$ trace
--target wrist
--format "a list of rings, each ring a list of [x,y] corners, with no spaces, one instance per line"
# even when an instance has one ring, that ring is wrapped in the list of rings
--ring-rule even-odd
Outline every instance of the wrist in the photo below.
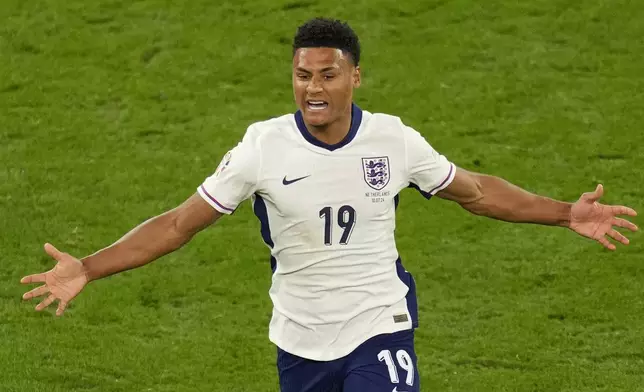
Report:
[[[562,203],[562,209],[560,223],[559,221],[559,226],[567,228],[571,228],[572,218],[572,208],[573,204],[571,203]]]
[[[88,283],[98,279],[98,277],[94,276],[90,267],[90,263],[87,262],[89,261],[91,256],[89,256],[82,259],[80,259],[80,261],[83,266],[83,272],[86,278],[87,282]]]

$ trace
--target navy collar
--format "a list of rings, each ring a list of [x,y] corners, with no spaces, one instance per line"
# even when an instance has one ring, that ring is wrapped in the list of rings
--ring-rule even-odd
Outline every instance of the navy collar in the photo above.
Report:
[[[299,109],[295,114],[295,120],[298,128],[305,140],[314,145],[328,150],[333,151],[346,145],[354,139],[361,124],[362,118],[362,110],[356,105],[352,103],[352,110],[351,125],[348,133],[343,140],[335,144],[328,144],[321,141],[314,137],[308,130],[304,122],[302,113]]]

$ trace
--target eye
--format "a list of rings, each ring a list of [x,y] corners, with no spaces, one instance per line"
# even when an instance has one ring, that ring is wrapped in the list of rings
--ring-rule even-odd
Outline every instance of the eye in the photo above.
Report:
[[[298,74],[296,75],[298,79],[302,80],[306,80],[310,79],[310,75],[306,74]]]
[[[327,80],[331,80],[335,78],[335,75],[329,74],[325,75],[324,74],[324,79]]]

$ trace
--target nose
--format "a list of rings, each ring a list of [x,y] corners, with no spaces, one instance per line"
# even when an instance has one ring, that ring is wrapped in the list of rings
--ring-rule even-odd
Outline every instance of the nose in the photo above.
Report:
[[[307,85],[306,91],[310,94],[313,94],[317,92],[321,92],[322,90],[322,86],[319,80],[319,78],[313,77]]]

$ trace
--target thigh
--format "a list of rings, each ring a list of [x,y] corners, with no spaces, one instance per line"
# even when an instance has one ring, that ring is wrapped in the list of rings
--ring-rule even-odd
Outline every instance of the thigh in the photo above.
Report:
[[[303,358],[286,352],[278,348],[277,364],[279,377],[280,389],[281,392],[342,392],[343,373],[342,372],[342,360],[332,361],[315,361]]]
[[[414,347],[414,330],[409,330],[390,334],[377,336],[367,341],[351,354],[346,365],[346,369],[343,392],[360,392],[364,391],[377,392],[420,392],[420,382],[417,367],[417,359]]]

